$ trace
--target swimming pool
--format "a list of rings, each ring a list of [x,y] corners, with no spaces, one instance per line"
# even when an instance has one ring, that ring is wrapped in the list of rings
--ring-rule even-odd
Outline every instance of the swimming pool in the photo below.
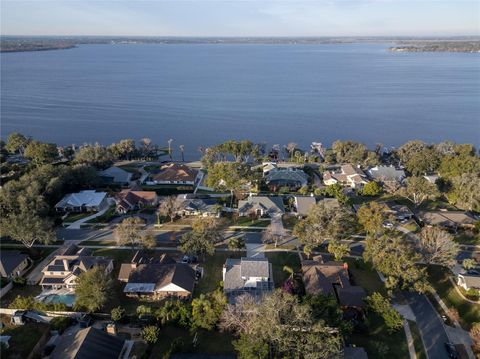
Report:
[[[72,307],[76,299],[75,295],[73,294],[53,294],[46,296],[42,301],[45,303],[50,304],[63,303],[68,307]]]

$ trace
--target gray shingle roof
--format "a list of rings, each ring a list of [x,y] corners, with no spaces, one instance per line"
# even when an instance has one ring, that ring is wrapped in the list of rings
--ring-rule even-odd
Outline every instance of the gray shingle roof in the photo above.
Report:
[[[51,354],[50,359],[95,359],[99,358],[106,359],[118,359],[122,351],[125,341],[118,337],[108,334],[101,330],[91,327],[89,327],[72,334],[67,334],[63,336],[60,342]]]
[[[377,167],[373,167],[368,170],[368,174],[374,179],[378,180],[395,181],[401,181],[404,177],[405,179],[405,174],[404,170],[400,169],[397,169],[393,166],[375,166]]]
[[[251,209],[261,209],[266,212],[270,214],[274,214],[278,213],[281,214],[285,213],[285,210],[282,197],[253,196],[245,200],[241,200],[238,204],[238,208],[240,212],[244,213]]]
[[[132,174],[118,167],[113,166],[105,170],[99,172],[99,177],[112,178],[113,182],[120,183],[125,183],[130,181]]]
[[[247,278],[254,277],[260,277],[269,278],[269,264],[268,259],[260,258],[241,258],[240,271],[241,277]]]
[[[27,254],[23,254],[16,250],[2,250],[0,253],[0,273],[2,277],[7,277],[14,273],[13,272],[28,256]]]

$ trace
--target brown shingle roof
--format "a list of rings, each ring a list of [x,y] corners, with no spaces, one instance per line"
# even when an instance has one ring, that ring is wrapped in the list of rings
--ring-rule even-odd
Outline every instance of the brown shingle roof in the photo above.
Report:
[[[163,181],[177,181],[175,182],[184,181],[188,181],[193,182],[198,174],[198,171],[189,167],[185,165],[172,164],[161,167],[161,172],[153,176],[153,180],[158,182]]]
[[[343,287],[349,286],[349,277],[347,268],[340,262],[335,262],[319,263],[318,261],[303,261],[302,266],[303,280],[305,285],[305,289],[308,294],[322,294],[326,295],[331,294],[335,294],[333,284],[339,284]]]

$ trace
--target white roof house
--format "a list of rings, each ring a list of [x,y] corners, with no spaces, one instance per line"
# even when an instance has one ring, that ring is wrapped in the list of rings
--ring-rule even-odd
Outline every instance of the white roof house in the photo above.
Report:
[[[370,177],[376,180],[383,181],[393,181],[402,182],[406,175],[403,169],[397,169],[393,166],[376,166],[371,168],[367,171]]]
[[[70,211],[74,211],[93,210],[97,211],[102,209],[106,204],[107,192],[97,192],[94,190],[85,190],[75,193],[71,193],[64,196],[55,206],[56,210]]]

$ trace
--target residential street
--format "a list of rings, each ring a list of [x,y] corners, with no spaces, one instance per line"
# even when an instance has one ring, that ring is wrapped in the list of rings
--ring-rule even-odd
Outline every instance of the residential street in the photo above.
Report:
[[[404,294],[411,308],[415,315],[417,321],[417,325],[422,337],[428,358],[431,359],[449,359],[449,357],[444,344],[449,341],[443,322],[433,306],[424,295],[410,292],[405,292]]]

